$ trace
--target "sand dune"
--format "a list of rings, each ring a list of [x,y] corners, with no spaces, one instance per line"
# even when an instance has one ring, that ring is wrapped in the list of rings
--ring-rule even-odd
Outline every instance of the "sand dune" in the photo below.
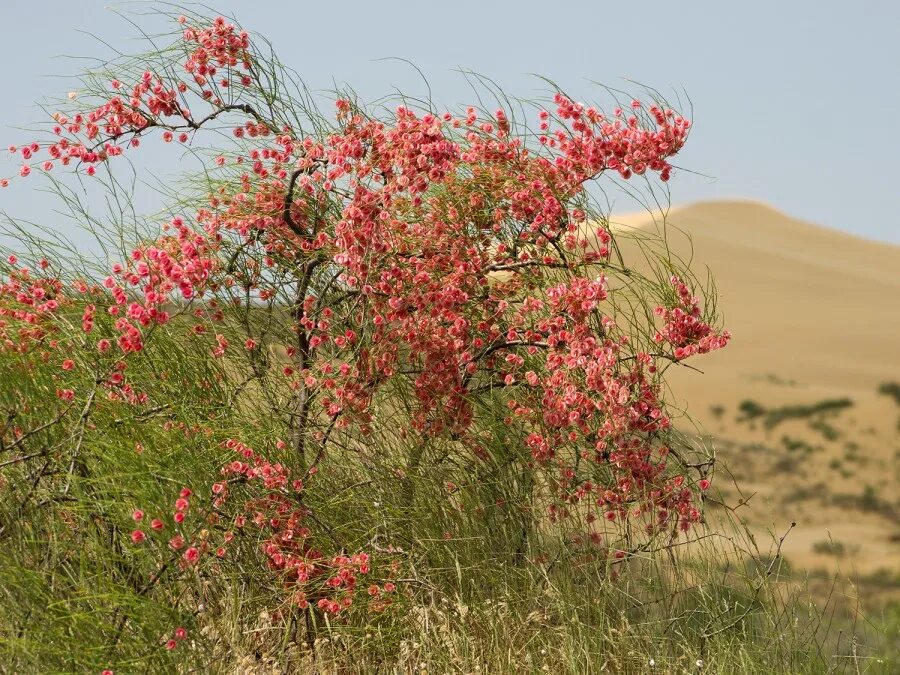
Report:
[[[761,204],[749,202],[703,203],[671,211],[667,221],[690,235],[694,252],[694,265],[709,265],[716,279],[727,323],[734,335],[734,343],[708,366],[711,372],[721,365],[751,372],[763,370],[825,388],[870,390],[891,372],[900,377],[900,247],[868,241],[799,221]],[[674,250],[687,254],[685,237],[669,233]]]
[[[670,247],[682,257],[691,257],[695,272],[709,266],[719,290],[719,306],[734,337],[728,348],[695,361],[703,375],[684,368],[670,370],[673,395],[705,429],[719,438],[722,456],[756,498],[749,517],[760,529],[796,520],[799,528],[785,546],[789,558],[808,566],[852,566],[864,572],[884,568],[900,569],[900,490],[900,439],[897,401],[876,391],[883,381],[900,381],[900,247],[869,241],[795,219],[757,202],[725,201],[702,203],[670,210],[664,222]],[[741,402],[753,401],[768,409],[847,397],[854,405],[836,412],[797,417],[767,428],[762,417],[753,422],[739,421]],[[616,230],[662,228],[662,218],[644,213],[613,217]],[[824,542],[837,531],[845,541],[846,556],[823,553]]]

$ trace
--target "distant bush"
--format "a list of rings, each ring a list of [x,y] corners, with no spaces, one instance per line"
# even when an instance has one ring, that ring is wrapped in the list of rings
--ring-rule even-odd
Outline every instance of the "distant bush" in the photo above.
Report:
[[[859,494],[838,493],[831,496],[831,503],[844,508],[850,508],[872,513],[877,513],[891,520],[896,521],[900,518],[897,508],[894,504],[881,498],[874,486],[867,484]]]
[[[841,435],[839,431],[822,419],[818,419],[810,422],[808,427],[820,433],[826,440],[831,441],[837,440]]]
[[[900,382],[893,382],[895,381],[887,382],[887,381],[880,384],[877,393],[891,397],[900,406]]]
[[[785,435],[781,440],[783,445],[788,451],[793,452],[800,450],[807,454],[823,449],[821,447],[813,446],[807,442],[801,439],[795,439]]]
[[[847,398],[825,400],[809,405],[799,405],[787,406],[780,408],[768,410],[765,414],[765,427],[772,428],[785,421],[791,419],[805,418],[826,413],[834,412],[853,406],[853,401]]]
[[[738,421],[751,421],[762,418],[765,428],[771,429],[783,422],[792,419],[801,419],[838,411],[853,406],[853,401],[848,398],[822,400],[812,405],[793,405],[770,409],[752,400],[745,400],[740,404],[739,409],[744,415]],[[832,428],[828,433],[837,433]]]
[[[743,418],[739,418],[747,421],[751,421],[760,417],[766,414],[766,409],[758,403],[752,400],[745,400],[740,403],[738,410],[743,414]]]
[[[817,542],[813,545],[813,551],[818,554],[827,555],[838,557],[845,557],[847,554],[847,547],[842,543],[831,539]]]

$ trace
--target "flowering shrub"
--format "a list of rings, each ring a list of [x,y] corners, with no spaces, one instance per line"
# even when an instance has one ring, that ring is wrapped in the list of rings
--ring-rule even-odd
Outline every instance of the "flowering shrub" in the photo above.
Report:
[[[0,352],[11,368],[34,372],[45,365],[55,398],[24,402],[36,414],[33,428],[11,423],[2,429],[5,452],[22,452],[0,464],[24,472],[32,461],[47,463],[23,494],[23,508],[39,490],[69,498],[73,483],[90,486],[94,468],[86,461],[85,438],[124,419],[151,425],[208,459],[178,481],[191,488],[158,487],[145,503],[116,503],[98,519],[135,567],[122,573],[140,596],[178,606],[160,587],[179,578],[211,584],[230,565],[267,580],[277,613],[340,618],[356,603],[377,614],[394,603],[409,541],[429,526],[409,519],[421,497],[426,465],[439,478],[446,540],[468,515],[503,510],[514,492],[530,522],[574,520],[588,528],[611,564],[688,529],[701,519],[696,490],[709,487],[706,462],[695,476],[681,460],[661,393],[666,367],[724,346],[729,341],[669,259],[648,257],[651,275],[627,264],[607,220],[592,205],[590,185],[605,175],[671,178],[671,158],[685,143],[691,123],[663,103],[633,102],[608,114],[556,92],[547,108],[535,108],[532,131],[508,109],[437,113],[404,105],[379,118],[349,97],[338,97],[330,115],[273,96],[277,72],[255,50],[249,35],[220,17],[211,22],[178,17],[183,32],[176,44],[139,72],[124,66],[93,106],[54,114],[53,141],[9,147],[23,161],[18,174],[0,185],[67,167],[90,176],[149,141],[201,144],[205,130],[227,124],[233,143],[211,152],[203,201],[191,216],[172,216],[154,239],[138,242],[102,276],[77,276],[59,260],[24,262],[9,254],[0,291]],[[356,510],[342,522],[340,535],[323,518],[336,501],[365,487],[371,509],[380,510],[386,485],[399,483],[392,525]],[[31,438],[56,425],[68,430],[59,448],[26,452]],[[150,476],[149,439],[143,431],[129,461]],[[161,632],[159,645],[173,651],[193,634],[182,626]],[[138,617],[117,608],[112,650]],[[541,559],[534,535],[524,533],[518,547]],[[517,477],[500,480],[511,465]]]

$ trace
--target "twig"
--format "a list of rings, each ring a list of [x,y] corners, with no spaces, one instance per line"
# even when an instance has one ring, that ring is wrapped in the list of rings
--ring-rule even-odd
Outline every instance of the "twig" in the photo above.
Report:
[[[31,454],[9,459],[0,463],[0,468],[26,461],[38,457],[44,456],[48,453],[46,447],[45,449]]]
[[[53,419],[25,433],[10,444],[8,445],[4,445],[4,450],[11,450],[16,447],[29,437],[42,431],[60,422],[72,407],[71,403]]]
[[[88,396],[85,406],[79,418],[78,423],[77,439],[73,448],[71,461],[68,470],[68,476],[66,484],[62,492],[63,496],[67,496],[72,484],[72,478],[83,442],[87,421],[94,403],[97,389],[96,383]]]

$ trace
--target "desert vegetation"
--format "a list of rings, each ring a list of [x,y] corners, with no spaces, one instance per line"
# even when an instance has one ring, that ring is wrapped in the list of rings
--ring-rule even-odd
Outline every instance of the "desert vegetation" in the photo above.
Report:
[[[883,395],[887,396],[891,398],[900,406],[900,383],[896,382],[890,382],[886,381],[879,385],[878,392]]]
[[[713,283],[673,251],[667,232],[616,230],[600,197],[619,188],[659,201],[692,124],[652,89],[587,105],[552,86],[544,100],[519,101],[475,74],[477,104],[454,112],[407,96],[367,104],[350,91],[311,93],[264,41],[221,17],[173,12],[170,35],[152,37],[148,53],[122,56],[93,71],[54,112],[45,136],[9,147],[22,163],[17,176],[0,180],[4,196],[27,193],[35,177],[93,234],[102,255],[94,258],[37,226],[9,221],[0,290],[0,670],[6,672],[803,672],[889,672],[891,616],[863,626],[818,604],[782,553],[793,523],[763,540],[741,522],[749,498],[704,437],[682,432],[684,417],[667,399],[668,377],[728,345]],[[128,195],[143,146],[153,144],[202,157],[205,168],[161,189],[169,199],[165,215],[138,216]],[[840,437],[824,419],[854,406],[845,398],[771,409],[750,401],[740,411],[768,428],[810,419],[828,442]],[[870,485],[841,502],[895,519],[895,508]],[[72,177],[112,208],[102,221],[73,187]],[[809,444],[783,436],[791,462],[807,462]],[[849,548],[818,542],[816,552],[840,560]]]
[[[740,408],[743,421],[751,422],[757,419],[761,419],[765,428],[772,429],[788,419],[796,419],[813,418],[809,425],[817,427],[826,437],[833,436],[836,432],[824,422],[824,416],[852,406],[854,402],[848,398],[822,400],[812,404],[786,406],[772,409],[768,408],[753,400],[746,400],[741,403]]]

